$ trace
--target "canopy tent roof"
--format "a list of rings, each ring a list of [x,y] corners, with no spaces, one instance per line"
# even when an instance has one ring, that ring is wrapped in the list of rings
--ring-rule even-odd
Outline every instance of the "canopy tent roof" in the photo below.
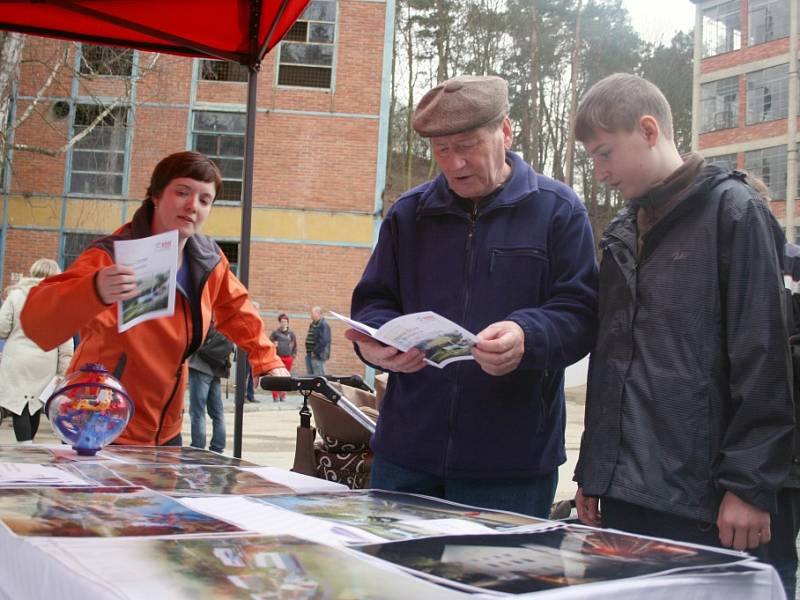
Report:
[[[309,0],[0,0],[0,29],[44,36],[178,54],[218,58],[255,66],[284,35],[303,11]]]

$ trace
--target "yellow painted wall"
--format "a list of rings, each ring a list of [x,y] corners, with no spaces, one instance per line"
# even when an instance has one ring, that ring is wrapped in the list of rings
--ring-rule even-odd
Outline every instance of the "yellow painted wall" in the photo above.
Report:
[[[48,229],[59,229],[61,213],[61,198],[27,198],[19,196],[11,196],[9,199],[7,221],[9,226],[28,227],[38,227]]]
[[[369,215],[292,210],[270,209],[256,207],[253,211],[252,220],[252,238],[283,239],[287,240],[370,245],[372,241],[373,229],[373,217]],[[216,206],[204,227],[204,233],[216,237],[239,237],[241,225],[241,213],[239,207],[229,206]]]
[[[255,207],[253,211],[251,236],[255,238],[337,244],[371,245],[374,228],[373,216],[369,215]],[[130,219],[141,202],[125,202],[125,213],[121,202],[86,199],[68,199],[65,220],[65,229],[73,231],[111,232]],[[29,227],[58,230],[61,222],[62,198],[25,198],[17,196],[9,198],[8,222],[10,226]],[[214,237],[238,239],[240,235],[241,221],[241,211],[239,206],[216,205],[204,227],[203,232]]]
[[[67,210],[65,220],[65,228],[71,230],[88,230],[100,232],[110,232],[116,229],[123,223],[122,214],[122,204],[115,202],[81,199],[70,199],[67,203]]]

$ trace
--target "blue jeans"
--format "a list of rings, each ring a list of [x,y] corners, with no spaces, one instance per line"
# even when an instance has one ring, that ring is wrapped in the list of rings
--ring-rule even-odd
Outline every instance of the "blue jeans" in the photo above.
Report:
[[[220,378],[190,368],[189,375],[190,409],[191,431],[191,446],[205,450],[206,438],[206,423],[205,416],[206,410],[212,421],[212,436],[209,449],[220,453],[224,450],[226,438],[223,407],[221,395]]]
[[[306,363],[307,371],[308,375],[317,376],[325,376],[324,368],[325,360],[318,359],[309,354],[306,354]]]
[[[423,494],[477,507],[511,511],[543,518],[548,518],[558,482],[558,468],[547,474],[532,478],[462,480],[445,478],[397,465],[375,455],[371,471],[371,487],[377,489]]]

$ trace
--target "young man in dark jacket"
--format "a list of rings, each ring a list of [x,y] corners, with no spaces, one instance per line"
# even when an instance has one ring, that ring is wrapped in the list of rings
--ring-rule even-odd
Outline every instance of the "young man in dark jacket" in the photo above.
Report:
[[[601,241],[599,337],[590,365],[584,432],[576,473],[578,514],[584,522],[651,535],[744,550],[756,548],[770,540],[770,514],[777,511],[776,497],[789,471],[793,422],[790,361],[783,316],[780,258],[784,248],[774,235],[775,219],[741,175],[705,162],[696,154],[682,159],[673,143],[671,111],[662,93],[648,81],[632,75],[614,74],[594,85],[581,102],[575,130],[593,161],[597,179],[617,189],[631,203],[612,220]]]
[[[204,343],[189,359],[189,379],[191,434],[191,446],[204,449],[206,442],[206,428],[205,413],[207,412],[212,421],[212,434],[209,449],[214,452],[222,453],[226,443],[226,433],[220,383],[220,379],[229,376],[230,368],[230,355],[234,348],[233,343],[217,330],[212,322]]]
[[[422,493],[474,505],[547,516],[555,492],[558,466],[565,461],[563,369],[586,354],[594,340],[597,281],[593,239],[585,207],[568,186],[536,173],[512,151],[506,82],[498,77],[462,76],[446,81],[427,93],[415,111],[413,125],[420,135],[430,138],[433,155],[442,172],[438,177],[408,192],[395,202],[383,222],[376,248],[353,294],[351,317],[376,328],[401,314],[432,310],[477,334],[480,340],[473,350],[474,361],[459,362],[442,369],[425,365],[420,350],[398,352],[350,329],[346,332],[366,362],[391,372],[372,444],[375,455],[372,471],[372,487]]]

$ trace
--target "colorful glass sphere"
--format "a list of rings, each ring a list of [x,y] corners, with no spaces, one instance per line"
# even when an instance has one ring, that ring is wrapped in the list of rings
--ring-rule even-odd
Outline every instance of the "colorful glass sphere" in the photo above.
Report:
[[[65,379],[48,399],[45,405],[45,411],[56,434],[61,440],[70,445],[80,455],[93,455],[103,447],[112,442],[122,433],[134,412],[134,404],[119,381],[101,364],[87,364],[69,375]]]

